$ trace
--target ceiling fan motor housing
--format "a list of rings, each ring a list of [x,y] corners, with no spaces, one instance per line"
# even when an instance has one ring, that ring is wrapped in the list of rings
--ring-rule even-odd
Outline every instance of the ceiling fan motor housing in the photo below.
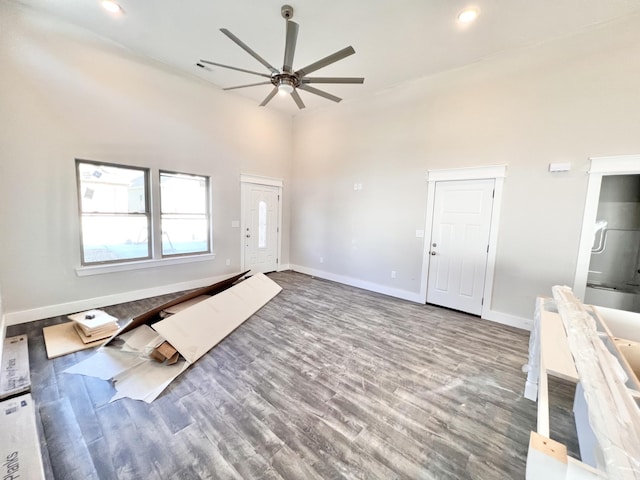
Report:
[[[292,6],[288,5],[283,5],[281,8],[281,14],[284,19],[287,20],[291,19],[293,16],[294,11]]]

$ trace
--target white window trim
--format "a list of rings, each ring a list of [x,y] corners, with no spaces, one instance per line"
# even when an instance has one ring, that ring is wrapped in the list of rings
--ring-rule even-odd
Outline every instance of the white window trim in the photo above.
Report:
[[[151,258],[139,260],[124,261],[112,263],[101,263],[85,265],[81,265],[75,268],[76,275],[80,277],[151,268],[215,260],[216,255],[213,249],[213,204],[212,181],[211,176],[172,171],[172,173],[182,173],[189,175],[202,176],[208,178],[209,235],[211,252],[170,256],[162,256],[161,236],[152,234],[151,249]],[[170,171],[157,168],[141,167],[105,162],[116,167],[145,169],[148,173],[149,179],[149,217],[151,233],[155,232],[156,226],[160,225],[161,217],[160,194],[160,173]],[[77,159],[75,161],[83,161],[91,163],[101,163],[93,160]],[[77,218],[81,223],[81,213]]]
[[[602,181],[603,176],[612,175],[640,174],[640,154],[632,155],[597,157],[590,158],[590,168],[581,233],[573,289],[574,295],[580,299],[584,299],[593,242],[595,225]]]
[[[489,248],[485,278],[484,302],[482,307],[481,318],[492,319],[497,314],[492,309],[492,294],[493,288],[497,248],[497,243],[504,179],[506,175],[507,165],[490,165],[477,167],[429,170],[426,176],[428,184],[427,210],[425,224],[425,232],[429,232],[425,236],[420,291],[420,301],[426,304],[427,296],[428,273],[430,257],[429,253],[431,242],[431,229],[433,221],[433,211],[435,200],[435,183],[440,181],[495,179],[495,191],[492,212],[489,243]]]
[[[189,255],[164,258],[108,264],[104,264],[85,266],[79,267],[75,269],[77,276],[87,276],[126,271],[160,267],[170,265],[176,265],[215,260],[216,253],[209,253],[205,254]]]

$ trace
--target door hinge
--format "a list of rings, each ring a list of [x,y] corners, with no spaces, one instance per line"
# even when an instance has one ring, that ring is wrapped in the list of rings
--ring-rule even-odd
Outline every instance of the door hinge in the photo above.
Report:
[[[495,189],[493,189],[492,196],[492,198],[495,198]]]
[[[489,250],[489,245],[487,245],[487,250],[486,250],[488,254]]]
[[[277,197],[277,200],[280,201],[280,195],[278,193]]]
[[[482,306],[484,302],[484,298],[482,298],[481,300],[481,304]]]

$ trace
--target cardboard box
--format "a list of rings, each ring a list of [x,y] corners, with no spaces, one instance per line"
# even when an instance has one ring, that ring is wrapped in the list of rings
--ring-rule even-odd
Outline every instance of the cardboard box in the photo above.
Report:
[[[0,402],[0,456],[0,479],[6,480],[19,479],[37,480],[45,478],[35,418],[35,411],[31,394],[25,394],[14,398]]]
[[[230,285],[244,274],[225,280],[221,292],[219,283],[212,287],[218,288],[218,293],[167,318],[153,323],[159,313],[167,308],[166,304],[135,318],[93,356],[69,368],[64,372],[86,375],[112,381],[117,391],[111,401],[124,397],[152,402],[173,380],[278,294],[283,289],[263,274],[257,274],[248,279],[233,286]],[[191,293],[192,298],[205,294],[201,289]],[[178,355],[171,351],[178,351],[180,359],[173,358]],[[153,359],[154,353],[162,363]],[[169,343],[172,349],[168,349],[164,343]]]
[[[28,342],[26,334],[17,336],[5,338],[2,356],[2,369],[0,373],[0,400],[26,392],[30,391],[30,372],[28,352]]]

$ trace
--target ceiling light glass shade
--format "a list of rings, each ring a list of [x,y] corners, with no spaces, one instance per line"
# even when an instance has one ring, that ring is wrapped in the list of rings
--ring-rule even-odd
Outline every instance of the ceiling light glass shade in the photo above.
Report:
[[[281,78],[279,83],[278,86],[278,93],[281,95],[291,94],[293,92],[294,88],[292,83],[290,79],[285,78]]]
[[[113,1],[109,0],[103,0],[101,3],[102,7],[106,10],[112,13],[121,13],[122,9],[119,4]]]
[[[460,12],[458,16],[458,20],[463,23],[468,23],[472,22],[477,18],[479,14],[479,10],[475,7],[471,7],[465,9]]]

